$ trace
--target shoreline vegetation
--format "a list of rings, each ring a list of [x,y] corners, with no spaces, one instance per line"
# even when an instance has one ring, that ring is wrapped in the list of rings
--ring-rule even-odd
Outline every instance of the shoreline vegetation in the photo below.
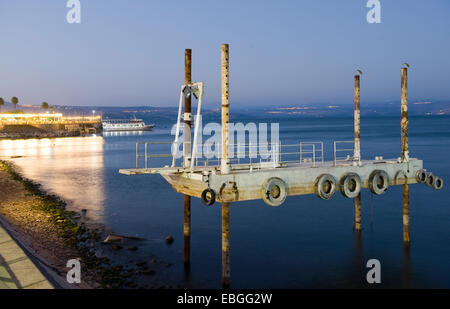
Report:
[[[66,282],[66,275],[69,270],[66,266],[67,261],[74,258],[80,260],[82,284],[75,284],[73,288],[148,288],[144,283],[141,287],[137,284],[139,276],[152,275],[156,273],[154,269],[150,269],[145,261],[125,266],[113,263],[108,257],[98,256],[96,247],[108,245],[101,242],[104,232],[100,229],[88,228],[81,219],[81,215],[73,211],[66,210],[66,203],[57,196],[44,192],[39,185],[21,176],[10,162],[0,160],[0,217],[19,235],[18,240],[24,247],[32,248],[35,254],[28,252],[43,264],[49,267],[55,276],[59,276],[60,281]],[[112,241],[111,246],[112,250],[117,250],[120,246]],[[163,284],[155,287],[168,287]]]

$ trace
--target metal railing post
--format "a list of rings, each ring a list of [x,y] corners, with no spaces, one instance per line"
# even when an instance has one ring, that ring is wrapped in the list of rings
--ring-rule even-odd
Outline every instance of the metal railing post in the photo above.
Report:
[[[316,154],[315,148],[315,144],[312,144],[313,148],[313,167],[315,167],[315,162],[316,158],[315,154]]]
[[[334,142],[334,166],[336,166],[336,142]]]
[[[282,161],[282,145],[280,140],[279,142],[279,163],[283,162]]]
[[[299,146],[299,151],[300,151],[299,155],[300,159],[300,163],[302,163],[302,144],[300,141]]]
[[[139,143],[137,141],[136,143],[136,170],[138,167],[138,147]]]
[[[149,168],[148,167],[147,162],[148,157],[147,150],[148,142],[146,142],[145,145],[145,169]]]
[[[323,146],[323,142],[321,142],[321,157],[322,165],[324,162],[324,153]]]

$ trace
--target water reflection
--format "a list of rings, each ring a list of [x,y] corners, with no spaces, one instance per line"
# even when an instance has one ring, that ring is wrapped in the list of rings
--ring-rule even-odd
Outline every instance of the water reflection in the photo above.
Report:
[[[143,131],[119,131],[111,132],[103,131],[102,135],[106,137],[123,136],[141,136],[143,135]]]
[[[43,188],[58,195],[68,202],[68,208],[76,210],[87,209],[87,217],[98,222],[102,221],[104,213],[104,207],[103,203],[105,199],[104,186],[104,163],[103,159],[104,141],[102,137],[92,136],[88,137],[41,139],[13,140],[0,140],[0,158],[8,158],[21,169],[24,176],[42,184]]]
[[[362,234],[360,230],[355,230],[354,233],[354,249],[355,265],[363,265],[363,259],[362,240]]]
[[[354,266],[352,270],[353,277],[353,282],[363,282],[365,281],[365,262],[363,258],[362,234],[362,230],[354,230]],[[351,287],[355,288],[359,288],[362,286],[358,283],[358,284],[353,283],[352,282]]]
[[[402,287],[405,288],[412,288],[412,285],[411,287],[413,281],[411,269],[410,243],[404,243],[403,246],[403,252],[402,283]]]

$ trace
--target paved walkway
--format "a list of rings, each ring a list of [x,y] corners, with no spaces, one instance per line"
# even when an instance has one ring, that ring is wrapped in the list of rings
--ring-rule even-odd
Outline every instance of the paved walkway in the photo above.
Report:
[[[43,275],[41,272],[5,230],[0,225],[0,289],[53,289],[53,287]]]

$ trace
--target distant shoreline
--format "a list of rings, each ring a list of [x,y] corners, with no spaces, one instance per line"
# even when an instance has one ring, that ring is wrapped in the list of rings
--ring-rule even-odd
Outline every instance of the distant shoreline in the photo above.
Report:
[[[10,133],[1,133],[0,131],[0,139],[8,139],[12,140],[23,139],[38,139],[53,138],[74,137],[83,137],[93,135],[91,134],[82,134],[84,135],[68,133],[66,134],[49,133],[37,134],[30,134]]]

